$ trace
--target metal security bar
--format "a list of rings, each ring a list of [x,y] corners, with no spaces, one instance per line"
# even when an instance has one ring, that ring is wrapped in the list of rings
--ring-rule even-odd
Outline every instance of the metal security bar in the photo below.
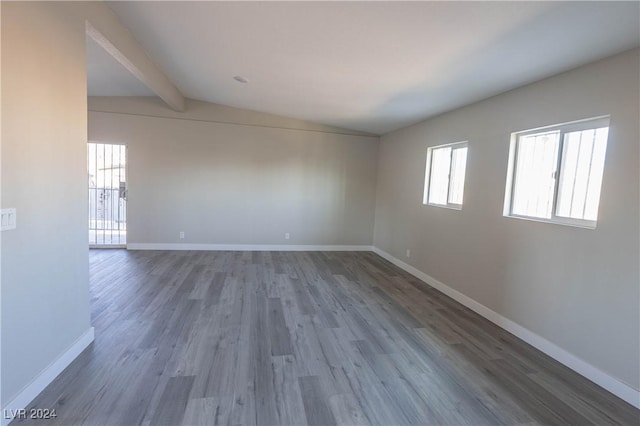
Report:
[[[124,247],[126,243],[126,146],[115,144],[88,143],[88,182],[89,214],[89,247]]]

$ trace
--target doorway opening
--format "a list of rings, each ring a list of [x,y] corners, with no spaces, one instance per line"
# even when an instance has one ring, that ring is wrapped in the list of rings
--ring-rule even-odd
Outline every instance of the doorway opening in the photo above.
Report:
[[[100,248],[105,248],[109,247],[118,248],[126,247],[126,203],[127,197],[126,174],[126,146],[121,144],[113,144],[95,143],[89,142],[87,152],[88,169],[89,221],[89,247]]]

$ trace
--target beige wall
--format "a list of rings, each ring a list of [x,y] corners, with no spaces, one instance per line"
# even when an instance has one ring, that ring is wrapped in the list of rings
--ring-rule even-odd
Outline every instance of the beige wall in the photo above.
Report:
[[[86,192],[86,114],[85,33],[84,22],[69,19],[60,6],[50,3],[22,3],[2,2],[2,146],[1,181],[2,207],[17,207],[17,230],[3,232],[1,277],[2,407],[70,347],[90,326],[89,314]]]
[[[540,82],[387,135],[381,139],[298,121],[192,102],[186,116],[160,111],[153,100],[93,100],[90,115],[90,140],[129,145],[130,242],[138,243],[371,245],[375,203],[375,245],[540,335],[637,389],[639,385],[639,231],[638,184],[639,128],[638,50]],[[1,206],[18,208],[18,230],[3,232],[1,244],[1,385],[3,405],[55,360],[89,328],[86,214],[86,85],[83,19],[71,18],[55,4],[2,2],[2,117]],[[611,127],[598,228],[590,230],[504,218],[501,213],[510,133],[519,130],[610,113]],[[421,206],[426,146],[468,139],[469,157],[463,211]],[[403,257],[407,247],[413,251],[410,259]],[[178,240],[179,231],[186,231],[186,240]],[[291,241],[284,241],[283,232],[291,232]]]
[[[349,135],[343,130],[296,122],[257,113],[190,101],[188,113],[179,115],[164,108],[158,110],[153,99],[109,99],[92,98],[90,102],[89,139],[96,142],[126,144],[128,148],[128,244],[164,244],[168,243],[213,244],[371,245],[373,232],[378,137]],[[178,239],[181,231],[187,233],[184,240]],[[285,231],[291,234],[291,240],[284,240]],[[168,116],[152,118],[151,114]]]
[[[635,50],[568,72],[383,136],[380,148],[374,245],[530,330],[634,388],[639,389],[640,301],[639,280],[639,52]],[[592,230],[502,217],[510,132],[603,115],[611,114],[611,123],[597,229]],[[422,205],[426,148],[434,145],[469,140],[468,161],[463,210],[458,211]],[[406,249],[411,249],[411,259],[405,256]]]

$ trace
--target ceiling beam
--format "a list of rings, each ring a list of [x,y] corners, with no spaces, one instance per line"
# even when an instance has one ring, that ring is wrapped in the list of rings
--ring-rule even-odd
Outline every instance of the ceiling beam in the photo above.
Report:
[[[82,14],[86,21],[86,33],[101,46],[129,71],[165,102],[171,109],[181,112],[185,111],[186,105],[184,96],[168,77],[159,69],[132,34],[121,22],[115,13],[103,2],[82,2]],[[71,3],[77,5],[76,1]]]

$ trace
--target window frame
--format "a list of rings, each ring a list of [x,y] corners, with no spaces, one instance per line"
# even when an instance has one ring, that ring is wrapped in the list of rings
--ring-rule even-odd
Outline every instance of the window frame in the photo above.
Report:
[[[423,205],[445,208],[456,210],[462,210],[462,204],[450,203],[449,198],[452,183],[451,178],[451,168],[453,153],[454,149],[467,148],[467,151],[465,159],[465,175],[463,183],[463,198],[466,184],[466,170],[469,150],[468,149],[468,141],[462,141],[458,142],[450,143],[435,146],[427,147],[427,159],[426,164],[423,197]],[[449,173],[446,199],[448,203],[442,204],[429,202],[429,197],[432,186],[431,183],[431,176],[433,151],[439,149],[446,148],[451,147],[451,151],[449,159]]]
[[[511,134],[508,165],[503,216],[512,218],[591,229],[595,229],[597,225],[597,220],[571,218],[557,215],[560,179],[562,175],[563,159],[565,152],[565,137],[566,133],[609,127],[607,135],[607,146],[608,148],[610,125],[610,115],[596,117],[515,132]],[[515,180],[519,147],[519,141],[520,137],[559,130],[559,137],[556,161],[555,179],[552,199],[551,218],[544,218],[513,213],[513,201],[515,194]],[[606,164],[606,147],[605,149],[605,166]],[[598,201],[598,210],[601,196]]]

